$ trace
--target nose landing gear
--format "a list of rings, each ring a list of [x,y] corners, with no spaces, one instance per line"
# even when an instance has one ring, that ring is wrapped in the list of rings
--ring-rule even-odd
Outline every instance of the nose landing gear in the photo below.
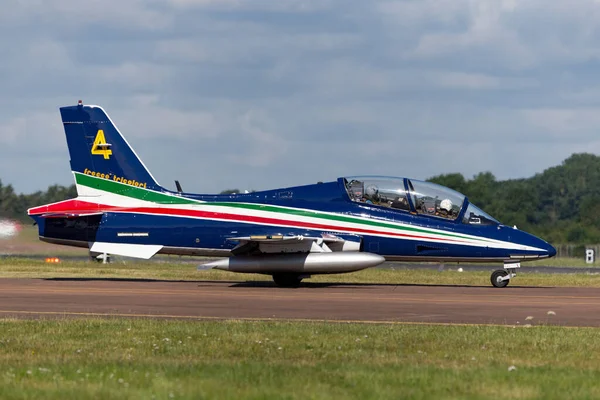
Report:
[[[516,269],[520,267],[520,263],[504,263],[504,269],[495,270],[491,275],[491,282],[494,287],[501,288],[506,287],[511,279],[516,276]]]

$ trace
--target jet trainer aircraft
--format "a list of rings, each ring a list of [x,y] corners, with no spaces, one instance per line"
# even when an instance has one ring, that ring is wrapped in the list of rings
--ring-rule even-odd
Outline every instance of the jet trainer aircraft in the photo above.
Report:
[[[228,257],[198,267],[271,275],[278,286],[297,286],[302,279],[312,275],[351,272],[378,265],[386,261],[487,262],[504,262],[504,268],[493,272],[490,280],[495,287],[504,287],[515,275],[521,261],[552,257],[557,253],[550,244],[521,230],[503,225],[470,202],[466,196],[443,186],[408,178],[368,176],[343,177],[329,182],[242,194],[214,195],[183,193],[177,181],[178,192],[160,186],[102,108],[84,104],[80,101],[77,105],[60,108],[78,194],[77,198],[29,209],[28,214],[38,223],[40,240],[52,243],[89,248],[91,254],[110,254],[148,259],[158,254]]]

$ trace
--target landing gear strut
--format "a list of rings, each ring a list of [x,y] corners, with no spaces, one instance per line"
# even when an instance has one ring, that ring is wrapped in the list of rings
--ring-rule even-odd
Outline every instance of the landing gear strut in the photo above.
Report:
[[[491,275],[491,282],[494,287],[501,288],[506,287],[511,279],[516,276],[516,269],[520,267],[520,263],[504,263],[504,269],[495,270]]]
[[[111,262],[111,257],[109,254],[105,253],[97,254],[98,253],[94,254],[90,254],[90,256],[91,260],[96,262],[106,264]]]
[[[279,273],[272,275],[274,281],[277,286],[282,287],[291,288],[299,286],[303,278],[301,275],[292,273]]]

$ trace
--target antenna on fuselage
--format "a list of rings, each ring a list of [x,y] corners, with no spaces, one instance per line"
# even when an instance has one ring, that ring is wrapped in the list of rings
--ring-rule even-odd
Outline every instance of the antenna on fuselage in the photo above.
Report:
[[[182,189],[180,182],[177,180],[175,180],[175,182],[176,188],[178,193],[182,193],[183,192]]]

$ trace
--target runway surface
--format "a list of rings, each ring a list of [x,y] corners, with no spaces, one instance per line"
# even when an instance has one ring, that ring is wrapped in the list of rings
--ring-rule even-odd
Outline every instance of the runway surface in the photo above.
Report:
[[[540,288],[511,286],[501,289],[490,287],[456,286],[341,284],[309,284],[297,289],[283,289],[266,282],[226,282],[206,281],[186,282],[102,279],[0,279],[0,316],[11,316],[23,318],[95,316],[118,317],[127,316],[190,319],[282,319],[351,321],[357,322],[491,324],[523,325],[528,324],[549,324],[579,326],[600,326],[600,290],[591,288]]]
[[[429,263],[390,262],[388,261],[374,268],[405,270],[457,270],[460,266],[465,272],[479,271],[491,272],[503,267],[499,264],[463,264],[451,263],[447,264]],[[578,267],[566,266],[566,267],[531,265],[523,263],[522,269],[528,273],[561,274],[586,273],[596,274],[600,273],[600,266]],[[206,263],[218,260],[218,258],[211,258],[189,257],[182,258],[176,257],[145,260],[128,258],[124,258],[114,255],[113,260],[127,260],[126,262],[131,264],[144,263],[163,263],[168,262],[187,263],[197,265]],[[16,254],[0,254],[0,261],[8,259],[34,260],[41,261],[47,256],[43,255]],[[59,257],[63,261],[74,261],[87,262],[90,260],[88,255],[64,255]]]

